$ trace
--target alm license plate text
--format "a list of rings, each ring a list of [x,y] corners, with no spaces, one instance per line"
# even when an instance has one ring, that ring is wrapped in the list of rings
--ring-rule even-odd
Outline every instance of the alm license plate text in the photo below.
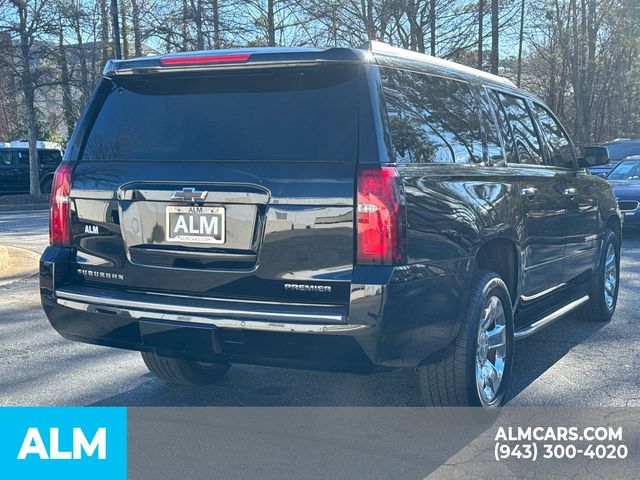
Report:
[[[174,242],[221,244],[225,242],[225,209],[222,207],[205,207],[192,206],[188,207],[166,207],[166,235],[167,241]]]

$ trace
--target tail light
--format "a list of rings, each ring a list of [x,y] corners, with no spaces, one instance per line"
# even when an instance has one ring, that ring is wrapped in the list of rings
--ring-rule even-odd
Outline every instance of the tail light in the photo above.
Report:
[[[357,204],[357,263],[372,265],[391,265],[403,263],[405,259],[405,216],[404,199],[397,171],[394,167],[384,167],[360,169],[358,179]]]
[[[161,66],[186,66],[208,64],[235,63],[246,62],[250,58],[250,54],[244,54],[239,54],[206,55],[196,56],[191,55],[187,56],[181,56],[165,57],[160,59]]]
[[[71,243],[71,227],[70,194],[72,166],[66,164],[60,164],[55,172],[51,187],[50,210],[49,240],[51,245],[60,246],[69,246]]]

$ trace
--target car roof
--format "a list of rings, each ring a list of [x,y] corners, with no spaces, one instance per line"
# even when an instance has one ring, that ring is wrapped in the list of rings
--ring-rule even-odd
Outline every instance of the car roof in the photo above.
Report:
[[[614,140],[603,142],[599,145],[605,146],[609,145],[628,144],[640,144],[640,139],[614,139]]]
[[[362,49],[335,47],[322,49],[301,47],[290,48],[282,47],[261,47],[228,49],[166,54],[122,60],[109,60],[105,66],[103,74],[108,77],[138,73],[171,72],[189,70],[208,70],[228,68],[242,68],[320,63],[335,63],[339,62],[377,64],[383,66],[416,70],[443,76],[478,80],[494,86],[516,91],[527,96],[533,96],[529,92],[519,89],[508,79],[464,65],[421,53],[398,48],[376,41],[372,41]],[[190,59],[206,59],[206,57],[223,61],[187,65]],[[244,59],[241,61],[224,61],[233,56]],[[179,65],[166,66],[162,63],[172,62]]]
[[[430,73],[450,75],[466,77],[473,77],[494,84],[510,88],[517,88],[515,84],[506,78],[455,62],[422,53],[394,47],[384,43],[371,40],[369,50],[376,59],[376,63],[387,66],[424,70]]]
[[[0,145],[0,151],[28,151],[28,147],[8,147]],[[38,151],[51,152],[58,152],[58,153],[62,154],[62,150],[58,148],[46,148],[38,147],[37,149]]]

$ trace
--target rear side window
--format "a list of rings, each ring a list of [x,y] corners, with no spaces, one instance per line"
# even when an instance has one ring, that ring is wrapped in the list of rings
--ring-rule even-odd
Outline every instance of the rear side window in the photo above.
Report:
[[[38,152],[39,162],[48,164],[55,165],[61,162],[62,160],[61,152],[56,150],[39,150]]]
[[[479,93],[479,110],[485,141],[488,157],[492,165],[504,165],[506,158],[505,153],[501,144],[498,133],[498,127],[496,126],[497,116],[494,116],[493,108],[487,99],[486,91],[483,88]]]
[[[358,88],[359,69],[356,65],[300,69],[285,69],[257,72],[229,73],[213,75],[167,76],[161,75],[133,76],[113,84],[104,99],[83,146],[80,159],[87,161],[178,161],[200,160],[223,161],[310,161],[357,162]]]
[[[518,159],[513,134],[508,121],[506,112],[496,94],[494,93],[490,93],[489,98],[493,106],[505,146],[507,162],[512,163],[517,163]]]
[[[512,95],[497,92],[493,92],[497,97],[502,105],[513,139],[515,147],[520,163],[538,165],[543,164],[543,159],[541,151],[541,146],[534,125],[533,120],[523,99]]]
[[[569,139],[560,125],[548,110],[537,103],[533,103],[533,109],[537,117],[542,134],[545,138],[549,153],[549,157],[548,161],[549,165],[564,168],[574,168],[574,152]]]
[[[15,151],[15,155],[17,156],[19,165],[20,164],[27,165],[29,164],[29,150],[25,149],[26,150],[21,150]]]
[[[0,151],[0,166],[9,166],[13,165],[13,163],[11,151]]]
[[[390,131],[397,161],[401,163],[478,163],[483,161],[482,138],[477,111],[476,99],[467,83],[455,80],[424,74],[386,68],[380,69]]]

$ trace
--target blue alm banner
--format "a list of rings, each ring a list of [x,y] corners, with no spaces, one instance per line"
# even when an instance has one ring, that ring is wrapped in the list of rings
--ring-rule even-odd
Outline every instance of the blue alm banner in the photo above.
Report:
[[[125,480],[127,476],[127,409],[119,407],[0,407],[0,423],[2,430],[0,437],[0,474],[1,478],[26,480],[35,479],[64,479],[89,478],[93,480]]]

